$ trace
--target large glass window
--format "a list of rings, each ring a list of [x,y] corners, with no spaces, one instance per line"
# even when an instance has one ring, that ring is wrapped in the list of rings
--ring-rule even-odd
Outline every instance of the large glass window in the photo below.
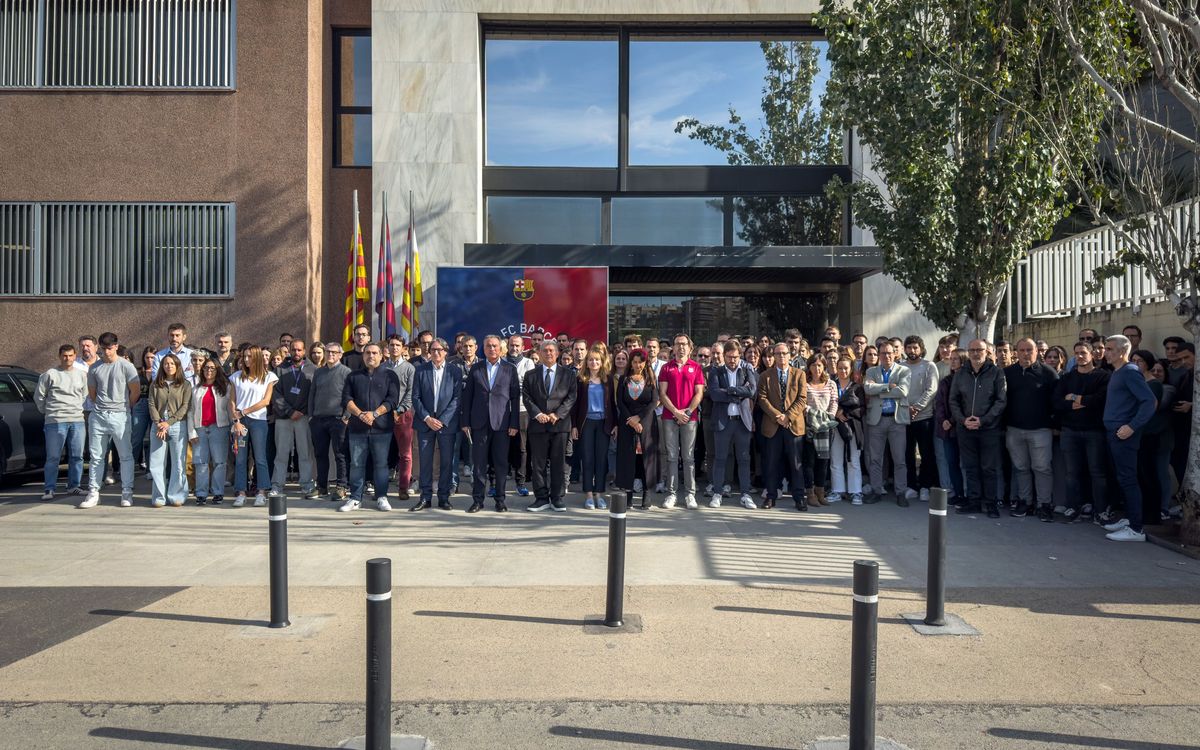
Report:
[[[618,71],[618,43],[615,37],[597,37],[522,39],[489,37],[485,42],[486,156],[488,166],[527,166],[616,167],[617,161]]]
[[[714,246],[723,244],[723,199],[719,197],[639,197],[612,199],[612,244],[687,246]]]
[[[732,244],[736,246],[818,246],[843,244],[844,204],[822,196],[753,196],[734,198],[733,203],[733,229]]]
[[[611,295],[609,302],[609,318],[610,340],[616,341],[630,332],[668,338],[680,331],[688,331],[698,346],[711,344],[722,332],[737,335],[768,335],[777,340],[786,328],[798,325],[804,330],[822,330],[835,311],[835,301],[830,295],[821,293],[795,294],[697,295]]]
[[[601,240],[601,199],[582,197],[515,197],[493,196],[487,199],[487,242],[492,243],[515,244],[599,244]]]
[[[334,116],[335,166],[372,166],[371,103],[371,37],[368,29],[340,29],[334,31]]]
[[[738,165],[836,164],[844,161],[841,131],[822,113],[821,101],[829,75],[828,42],[809,40],[667,40],[634,37],[630,42],[629,163],[652,165]]]

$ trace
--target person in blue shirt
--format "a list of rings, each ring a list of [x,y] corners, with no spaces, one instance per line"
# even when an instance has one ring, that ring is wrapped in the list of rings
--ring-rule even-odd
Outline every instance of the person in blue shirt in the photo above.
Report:
[[[1114,541],[1144,541],[1142,497],[1137,474],[1137,457],[1144,428],[1153,416],[1157,406],[1155,398],[1138,367],[1130,362],[1132,344],[1126,336],[1115,335],[1105,339],[1105,358],[1114,370],[1109,382],[1103,417],[1105,431],[1117,479],[1125,499],[1125,517],[1104,526],[1108,533],[1107,538]]]

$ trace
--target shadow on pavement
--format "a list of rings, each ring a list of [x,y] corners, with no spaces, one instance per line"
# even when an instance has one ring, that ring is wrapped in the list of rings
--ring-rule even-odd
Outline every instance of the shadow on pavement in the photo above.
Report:
[[[239,626],[256,626],[269,627],[269,622],[260,620],[249,620],[185,614],[106,609],[97,609],[89,612],[89,614],[116,618],[126,617],[213,624]]]
[[[557,625],[564,625],[578,627],[594,623],[581,619],[551,618],[503,614],[445,611],[429,611],[423,610],[412,612],[416,616],[492,620]]]
[[[90,731],[89,736],[129,741],[221,750],[326,750],[318,746],[304,745],[267,741],[150,731],[112,727],[100,727]]]
[[[848,621],[852,621],[852,615],[848,614],[825,613],[789,610],[765,608],[718,605],[713,607],[714,611],[746,613],[797,617]],[[908,621],[902,618],[879,617],[877,622],[891,624],[910,625]]]
[[[1109,750],[1200,750],[1200,746],[1175,744],[1152,741],[1128,740],[1027,730],[1004,728],[992,728],[987,730],[987,734],[994,737],[1032,742],[1060,744],[1073,747],[1102,748]]]
[[[785,750],[771,746],[757,745],[656,735],[640,733],[569,726],[551,726],[548,731],[550,735],[585,740],[632,744],[644,746],[675,748],[686,748],[690,750]]]

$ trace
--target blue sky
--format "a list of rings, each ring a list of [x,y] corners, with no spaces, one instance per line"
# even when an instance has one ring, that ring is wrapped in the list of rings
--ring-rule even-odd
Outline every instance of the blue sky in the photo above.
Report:
[[[616,166],[617,108],[617,42],[611,41],[488,40],[486,46],[487,148],[488,164],[538,166]],[[632,164],[726,164],[724,154],[674,132],[675,123],[685,117],[695,117],[706,123],[727,123],[727,109],[733,105],[754,133],[761,127],[760,99],[765,66],[759,43],[752,41],[632,41],[630,49],[630,159]],[[825,73],[818,78],[816,96],[824,89]]]

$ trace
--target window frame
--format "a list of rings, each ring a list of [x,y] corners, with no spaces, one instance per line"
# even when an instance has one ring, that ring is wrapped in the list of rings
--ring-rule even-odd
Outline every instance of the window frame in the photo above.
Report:
[[[341,39],[349,37],[372,37],[371,27],[332,27],[332,83],[331,87],[332,101],[332,167],[339,169],[370,169],[373,164],[344,164],[339,161],[341,141],[341,123],[340,119],[342,115],[366,115],[372,118],[372,130],[373,126],[372,106],[354,106],[341,104]]]

